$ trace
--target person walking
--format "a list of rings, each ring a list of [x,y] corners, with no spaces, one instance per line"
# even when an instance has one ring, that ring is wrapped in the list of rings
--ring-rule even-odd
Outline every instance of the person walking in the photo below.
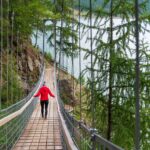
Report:
[[[33,96],[35,97],[39,97],[40,96],[41,111],[42,117],[43,118],[44,116],[46,120],[47,117],[48,109],[48,103],[49,103],[48,99],[48,95],[52,96],[50,97],[55,97],[53,93],[51,91],[46,85],[46,83],[44,80],[43,85],[42,87],[41,87],[36,95]],[[44,114],[44,107],[45,109],[45,117]]]

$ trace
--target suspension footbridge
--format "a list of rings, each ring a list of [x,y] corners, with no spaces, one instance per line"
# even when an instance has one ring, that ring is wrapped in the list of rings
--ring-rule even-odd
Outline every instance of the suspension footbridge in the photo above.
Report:
[[[145,3],[137,0],[124,2],[122,1],[105,0],[101,3],[90,0],[83,4],[83,0],[78,0],[77,4],[74,0],[57,0],[49,1],[45,0],[41,1],[34,0],[30,1],[22,1],[0,0],[0,93],[0,150],[93,150],[121,150],[131,148],[137,150],[150,150],[150,144],[149,103],[150,91],[149,74],[150,70],[149,65],[150,60],[147,42],[139,37],[141,33],[149,32],[147,26],[149,26],[149,14],[146,9]],[[39,98],[34,97],[41,86],[44,80],[55,95],[55,98],[49,98],[48,115],[47,119],[42,118]],[[52,61],[54,66],[45,68],[46,65],[45,60],[50,57],[46,52],[46,48],[45,43],[48,34],[50,35],[47,40],[53,47],[54,56]],[[65,70],[67,78],[61,79],[61,71],[63,71],[66,64],[68,65],[68,59],[70,59],[71,70]],[[71,97],[65,99],[62,93],[62,88],[69,89]],[[84,56],[88,59],[85,69],[82,68],[83,60],[82,52],[86,52]],[[34,33],[36,38],[34,47],[30,39]],[[67,87],[63,87],[62,81],[68,84],[71,77],[71,85]],[[42,38],[39,42],[43,44],[38,48],[38,33]],[[77,82],[78,92],[75,97],[75,86]],[[78,71],[78,79],[75,79],[75,71]],[[116,20],[119,16],[119,24],[115,24]],[[35,84],[34,88],[30,89],[30,84]],[[78,61],[74,58],[78,55]],[[84,45],[81,40],[85,40]],[[65,65],[65,55],[67,60]],[[23,89],[24,93],[20,94]],[[84,5],[84,10],[81,6]],[[118,146],[123,145],[123,147]]]
[[[1,111],[2,115],[0,121],[0,135],[2,135],[0,138],[0,149],[3,150],[13,149],[14,150],[23,150],[21,149],[31,150],[35,149],[40,150],[57,150],[70,149],[74,150],[81,149],[85,150],[92,149],[99,149],[122,150],[122,149],[110,142],[98,135],[99,134],[94,133],[94,129],[86,127],[82,122],[76,120],[69,114],[67,110],[65,110],[64,106],[59,96],[59,92],[57,89],[57,85],[56,83],[54,69],[52,68],[48,68],[42,72],[40,79],[36,86],[33,90],[28,96],[28,97],[19,102],[12,106],[6,109]],[[55,93],[56,99],[50,98],[49,102],[48,115],[47,119],[41,118],[41,111],[39,101],[38,99],[33,97],[41,85],[44,80],[45,80],[50,89]]]
[[[21,136],[17,142],[14,147],[14,150],[31,149],[39,149],[43,150],[50,149],[60,150],[63,149],[61,142],[61,135],[60,130],[59,117],[57,108],[57,104],[56,99],[54,99],[50,98],[49,101],[48,114],[47,119],[45,119],[41,118],[41,110],[39,102],[38,103],[33,112],[30,119]],[[46,81],[48,87],[54,91],[52,76],[53,76],[52,72],[49,68],[45,70],[44,81]],[[33,101],[35,100],[34,98]]]

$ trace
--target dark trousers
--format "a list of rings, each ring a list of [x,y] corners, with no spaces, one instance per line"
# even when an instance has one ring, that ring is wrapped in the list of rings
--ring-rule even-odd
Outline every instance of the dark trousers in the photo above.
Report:
[[[41,113],[43,118],[44,116],[44,106],[45,108],[45,118],[47,118],[48,108],[48,102],[49,104],[48,100],[43,100],[45,101],[40,101],[41,107]]]

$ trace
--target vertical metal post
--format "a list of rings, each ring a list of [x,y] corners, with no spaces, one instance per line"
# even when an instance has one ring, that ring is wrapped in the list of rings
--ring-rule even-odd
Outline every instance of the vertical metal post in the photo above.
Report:
[[[8,83],[9,77],[9,52],[10,48],[9,39],[9,25],[7,25],[7,104],[8,106],[9,92],[9,81]],[[9,6],[10,8],[9,3],[10,3],[9,0],[7,0],[7,20],[9,20],[9,8],[10,10]]]
[[[73,91],[72,89],[73,93],[72,92],[73,96],[74,98],[74,44],[73,46],[74,42],[73,34],[74,32],[74,0],[72,0],[72,85]],[[73,125],[72,130],[72,134],[74,137],[74,118],[72,121]],[[72,101],[73,113],[74,116],[74,105]]]
[[[54,73],[56,73],[57,67],[56,69],[56,65],[57,61],[56,63],[57,59],[56,61],[57,57],[56,54],[57,56],[56,49],[56,20],[54,20],[54,52],[55,50],[54,55]],[[56,12],[56,0],[54,0],[55,10]]]
[[[94,68],[93,63],[93,41],[92,26],[92,0],[90,0],[90,44],[91,58],[91,97],[92,111],[92,126],[94,129],[95,125],[95,116],[94,118],[95,114],[94,115],[95,112],[95,104],[94,100],[95,102],[94,97],[94,77],[93,66]]]
[[[74,40],[73,36],[74,28],[74,0],[72,0],[72,79],[73,93],[73,97],[74,95],[74,46],[73,48]]]
[[[55,87],[55,91],[56,89],[56,84],[55,86],[56,76],[57,66],[56,65],[57,61],[56,58],[57,60],[56,46],[56,39],[57,41],[56,32],[56,20],[53,21],[54,25],[54,84],[53,84]],[[56,12],[56,0],[54,0],[55,10]]]
[[[135,69],[136,73],[135,86],[135,104],[136,110],[135,115],[136,119],[135,132],[135,150],[140,150],[140,111],[139,113],[140,107],[140,75],[139,60],[139,9],[138,0],[135,0],[135,32],[136,48],[136,64]]]
[[[37,47],[38,37],[38,20],[37,22],[36,31],[35,35],[36,33],[35,38],[35,45],[33,46]]]
[[[96,148],[95,137],[95,133],[97,133],[97,129],[93,128],[90,129],[91,135],[92,146],[92,150],[95,150]]]
[[[90,44],[91,58],[91,97],[92,111],[92,128],[94,129],[95,125],[95,106],[94,91],[94,72],[93,68],[94,70],[93,61],[93,35],[92,31],[93,33],[92,28],[92,0],[90,0]],[[91,135],[93,136],[92,139],[92,150],[95,150],[96,146],[95,148],[95,140],[94,136],[95,138],[94,134]],[[95,130],[93,130],[91,131],[94,133],[93,131]]]
[[[1,40],[0,45],[1,43],[0,52],[1,52],[0,55],[1,56],[0,59],[0,65],[1,63],[0,70],[0,110],[1,108],[2,94],[2,74],[3,70],[2,66],[3,68],[2,64],[2,60],[3,56],[2,58],[3,44],[3,0],[0,1],[0,5],[1,11],[0,10],[1,24],[1,38],[0,36]]]
[[[58,76],[58,80],[60,80],[60,72],[61,64],[61,60],[63,48],[63,38],[62,40],[63,36],[63,22],[64,8],[64,0],[61,0],[61,4],[62,2],[61,7],[61,11],[62,15],[61,16],[61,23],[60,36],[60,46],[59,59],[59,69]],[[59,85],[59,82],[58,83]]]
[[[54,73],[56,73],[57,67],[56,69],[57,65],[56,67],[57,60],[55,59],[57,59],[56,46],[56,39],[57,41],[56,32],[56,20],[54,20]],[[56,0],[54,0],[55,10],[56,8]]]
[[[19,31],[17,31],[17,55],[16,53],[17,57],[16,56],[17,62],[16,60],[17,64],[16,63],[17,67],[16,65],[17,74],[18,76],[19,70],[19,65],[18,67],[19,62],[19,58],[18,53],[19,49],[18,44],[19,46]],[[19,101],[20,96],[19,98],[19,91],[17,91],[18,93],[17,98]],[[19,81],[17,79],[17,85],[19,88]]]
[[[81,28],[80,24],[81,18],[81,1],[79,0],[79,70],[80,84],[80,122],[82,119],[82,99],[81,96],[82,94],[81,91],[82,93],[81,88],[81,70],[82,72],[81,63]]]
[[[79,72],[80,86],[80,98],[79,96],[80,100],[80,124],[82,120],[82,97],[81,82],[81,73],[82,69],[81,64],[81,24],[80,26],[81,18],[81,0],[78,1],[79,5],[79,16],[78,20],[79,18],[78,24],[79,22],[78,28],[79,26],[79,34],[78,32],[79,36],[79,40],[78,38],[79,42]],[[79,142],[80,146],[79,144],[81,150],[82,147],[82,140],[81,142],[82,138],[80,135],[80,144]]]
[[[14,102],[13,99],[13,37],[14,31],[13,33],[14,27],[14,13],[12,9],[11,20],[11,88],[10,92],[11,90],[10,96],[11,94],[10,99],[12,103]],[[11,6],[12,8],[12,3]]]
[[[45,51],[45,20],[43,20],[43,44],[42,57],[42,66],[44,66],[44,59],[45,53],[44,55]]]

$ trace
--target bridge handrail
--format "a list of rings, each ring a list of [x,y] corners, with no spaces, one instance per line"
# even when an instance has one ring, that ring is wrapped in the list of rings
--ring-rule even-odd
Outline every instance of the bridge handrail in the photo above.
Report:
[[[24,105],[20,109],[13,112],[7,116],[3,117],[5,118],[0,119],[0,127],[2,126],[16,117],[22,113],[30,104],[33,98],[33,94],[38,91],[39,87],[40,87],[43,80],[44,74],[44,67],[43,70],[39,79],[39,80],[36,85],[33,89],[28,95],[27,97],[11,106],[7,108],[0,111],[1,112],[5,112],[18,105],[23,103]]]
[[[8,112],[8,111],[16,106],[19,106],[17,105],[24,103],[22,102],[26,102],[30,99],[37,88],[38,84],[39,84],[41,79],[44,72],[43,73],[44,69],[44,66],[41,72],[41,74],[38,81],[32,90],[26,97],[19,101],[6,108],[0,110],[0,113]]]
[[[79,127],[81,128],[90,135],[92,136],[92,138],[96,141],[94,142],[99,142],[106,146],[107,146],[108,149],[113,150],[123,150],[123,149],[109,141],[98,134],[96,133],[94,133],[91,131],[95,129],[88,128],[85,124],[84,124],[81,122],[82,123],[78,122]]]
[[[91,128],[86,126],[83,122],[76,120],[75,117],[66,110],[65,109],[64,104],[60,97],[59,92],[59,88],[58,90],[58,100],[60,107],[61,114],[63,114],[63,116],[67,125],[68,128],[76,145],[79,149],[101,149],[102,146],[104,148],[102,149],[115,150],[122,150],[124,149],[116,145],[104,138],[98,134],[97,135],[96,129]]]
[[[86,134],[89,138],[89,139],[93,140],[91,142],[99,144],[104,146],[109,150],[123,150],[122,148],[118,146],[107,140],[95,132],[94,134],[94,129],[88,127],[84,124],[82,122],[78,121],[72,116],[68,113],[70,112],[64,111],[66,112],[61,113],[65,115],[64,116],[67,122],[68,118],[71,123],[66,123],[68,124],[66,125],[70,126],[70,124],[72,124],[72,127],[71,127],[67,127],[71,129],[71,132],[74,132],[74,133],[71,134],[73,134],[72,137],[73,138],[77,139],[76,138],[78,137],[73,137],[77,134],[79,133],[75,133],[76,131],[79,132],[85,132]],[[76,139],[75,142],[77,143],[79,142],[76,142]],[[82,131],[78,131],[80,130],[82,130]],[[91,146],[92,148],[92,143]],[[67,117],[68,116],[70,117]]]
[[[101,136],[97,134],[94,134],[95,141],[98,142],[102,143],[102,144],[107,146],[108,149],[115,150],[124,150],[118,146],[107,140]]]
[[[59,117],[60,118],[59,120],[61,127],[61,134],[63,142],[62,141],[63,147],[63,149],[70,150],[78,150],[72,139],[70,134],[67,128],[67,126],[62,113],[61,112],[62,109],[60,104],[59,97],[59,91],[56,79],[56,71],[54,71],[54,77],[55,89],[56,95],[55,93],[56,97],[57,101],[56,100],[57,104]],[[54,67],[55,69],[55,66]]]
[[[43,83],[44,71],[45,70],[44,65],[41,69],[41,73],[38,81],[35,87],[29,95],[24,99],[20,102],[19,102],[8,108],[4,110],[2,110],[5,115],[6,116],[2,116],[4,117],[0,119],[0,149],[12,149],[15,144],[24,130],[24,129],[26,126],[31,115],[32,115],[33,111],[36,106],[37,102],[37,99],[33,100],[33,95],[37,90],[38,92],[39,86],[40,88],[42,81]],[[8,110],[8,114],[7,112]]]

